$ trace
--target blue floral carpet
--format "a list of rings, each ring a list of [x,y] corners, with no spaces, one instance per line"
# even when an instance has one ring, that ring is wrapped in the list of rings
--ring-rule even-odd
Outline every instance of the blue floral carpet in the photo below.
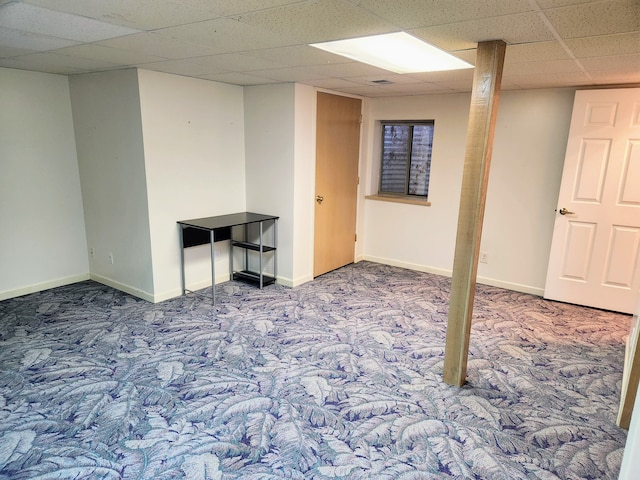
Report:
[[[629,316],[547,301],[534,296],[478,285],[466,386],[459,389],[441,382],[450,279],[362,261],[325,275],[294,289],[274,285],[261,290],[234,281],[217,286],[218,305],[192,295],[153,305],[94,282],[86,282],[0,302],[0,479],[10,479],[341,479],[617,479],[627,432],[615,426]]]

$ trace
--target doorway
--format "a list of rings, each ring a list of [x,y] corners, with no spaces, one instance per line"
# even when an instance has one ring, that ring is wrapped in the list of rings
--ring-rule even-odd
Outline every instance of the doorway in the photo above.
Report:
[[[627,313],[634,313],[640,291],[640,88],[588,90],[576,92],[558,202],[544,296],[549,299]]]
[[[362,103],[360,99],[319,92],[317,96],[316,160],[315,213],[314,238],[314,277],[354,262],[355,256],[357,196],[361,114]]]

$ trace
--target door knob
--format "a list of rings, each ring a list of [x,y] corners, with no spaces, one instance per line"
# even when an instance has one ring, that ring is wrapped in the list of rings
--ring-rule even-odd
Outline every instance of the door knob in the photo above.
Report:
[[[565,208],[564,207],[560,209],[559,212],[562,215],[571,215],[575,214],[575,212],[569,211]]]
[[[316,195],[316,202],[320,204],[321,204],[324,199],[324,197],[320,195]]]

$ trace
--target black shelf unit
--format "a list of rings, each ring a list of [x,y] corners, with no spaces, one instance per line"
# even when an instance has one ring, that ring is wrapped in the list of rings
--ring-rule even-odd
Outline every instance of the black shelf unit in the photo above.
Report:
[[[254,251],[260,251],[260,245],[258,244],[248,242],[244,241],[233,241],[233,246],[248,249]],[[262,251],[265,252],[276,251],[276,246],[270,246],[262,245]]]
[[[239,226],[243,230],[242,239],[236,239],[237,229],[231,231],[230,268],[230,277],[235,280],[245,281],[256,285],[262,288],[276,281],[276,266],[277,260],[276,256],[277,244],[277,217]],[[244,251],[242,266],[237,271],[234,267],[235,256],[234,249],[240,249]],[[265,241],[265,230],[271,227],[271,244],[267,245]],[[265,273],[265,265],[270,258],[273,262],[272,272]]]
[[[237,271],[233,273],[233,279],[236,280],[244,281],[256,284],[260,284],[260,276],[255,272],[249,271],[243,270],[245,271]],[[262,277],[262,285],[265,286],[275,283],[276,279],[271,276],[263,274]]]

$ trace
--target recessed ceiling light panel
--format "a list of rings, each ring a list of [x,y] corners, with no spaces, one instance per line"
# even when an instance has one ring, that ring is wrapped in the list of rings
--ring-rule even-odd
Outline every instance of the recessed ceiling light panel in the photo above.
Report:
[[[399,74],[474,68],[470,64],[404,32],[395,33],[310,44],[311,46],[361,62],[376,66]]]

